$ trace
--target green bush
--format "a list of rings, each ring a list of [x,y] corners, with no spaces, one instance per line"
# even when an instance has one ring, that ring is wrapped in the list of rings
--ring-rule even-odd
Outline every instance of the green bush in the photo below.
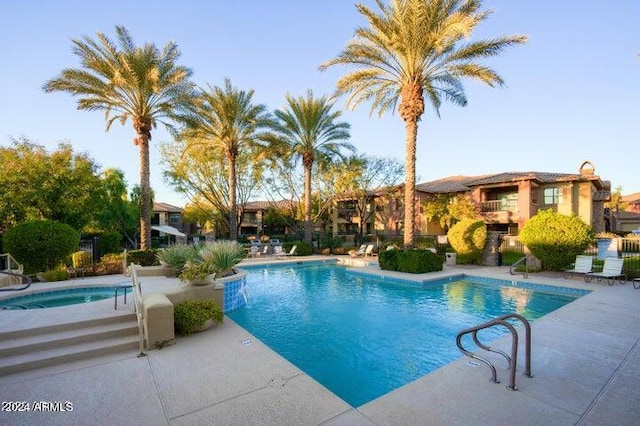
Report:
[[[14,257],[19,263],[23,264],[25,273],[30,274],[54,269],[64,262],[78,247],[81,236],[70,226],[62,223],[46,220],[35,220],[21,223],[9,229],[4,235],[4,249]]]
[[[482,260],[482,253],[486,243],[487,233],[486,227],[483,221],[474,219],[463,219],[451,227],[447,235],[448,241],[450,245],[457,254],[456,262],[459,264],[481,264]]]
[[[292,245],[297,245],[295,256],[307,256],[313,254],[313,247],[308,242],[304,241],[298,241],[296,242],[287,242],[282,244],[284,252],[290,252]]]
[[[122,237],[122,233],[115,231],[109,231],[102,233],[99,237],[99,252],[101,256],[106,254],[119,253],[122,249],[121,245]]]
[[[388,270],[411,273],[424,273],[442,270],[444,259],[442,255],[434,253],[430,250],[411,249],[401,251],[396,249],[379,252],[379,264],[381,269]]]
[[[400,251],[396,249],[390,250],[384,250],[380,252],[378,256],[379,264],[380,268],[384,270],[397,271],[398,269],[398,255]]]
[[[150,250],[133,250],[128,252],[127,264],[133,263],[138,265],[145,266],[156,266],[160,264],[157,258],[157,250],[152,249]]]
[[[560,214],[551,210],[542,210],[525,223],[520,233],[519,238],[542,263],[544,269],[553,270],[562,270],[574,262],[577,255],[582,254],[591,243],[594,237],[593,230],[577,216],[569,216]]]
[[[189,300],[177,304],[174,309],[174,325],[176,333],[182,335],[189,335],[200,330],[207,320],[212,320],[217,324],[222,323],[224,316],[220,307],[213,300]]]
[[[59,266],[55,268],[44,272],[40,275],[44,281],[49,282],[62,281],[69,280],[70,276],[67,270],[64,266]]]

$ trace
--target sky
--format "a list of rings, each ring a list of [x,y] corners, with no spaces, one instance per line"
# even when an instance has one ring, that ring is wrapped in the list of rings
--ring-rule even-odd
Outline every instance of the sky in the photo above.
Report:
[[[297,0],[193,1],[155,1],[3,0],[0,5],[0,34],[3,46],[0,70],[0,146],[10,146],[12,138],[24,137],[54,151],[60,142],[70,143],[76,152],[87,152],[102,168],[121,168],[130,188],[139,182],[139,153],[133,142],[134,132],[130,121],[123,126],[116,122],[107,133],[103,112],[76,110],[76,99],[66,92],[44,93],[41,86],[65,68],[77,68],[80,64],[71,51],[71,40],[102,32],[115,40],[115,25],[125,25],[137,44],[151,42],[162,48],[169,40],[176,43],[182,53],[179,63],[193,69],[193,81],[200,86],[219,85],[228,77],[237,88],[255,90],[254,100],[273,110],[283,107],[285,95],[302,96],[311,88],[315,95],[332,95],[337,79],[348,70],[337,65],[322,73],[317,66],[339,54],[358,26],[366,25],[352,0],[301,1]],[[507,83],[503,88],[492,88],[473,81],[464,82],[468,106],[442,105],[439,116],[428,106],[419,124],[416,169],[419,183],[457,175],[470,176],[506,172],[542,172],[577,173],[581,164],[588,160],[595,166],[595,173],[625,194],[640,192],[638,134],[638,101],[640,97],[640,1],[485,0],[482,7],[494,12],[475,32],[470,39],[519,34],[528,35],[529,41],[484,62],[496,70]],[[398,113],[370,114],[370,105],[362,104],[353,111],[346,110],[344,99],[337,100],[335,108],[343,110],[342,120],[351,124],[351,142],[361,153],[378,157],[392,157],[404,162],[404,127]],[[151,136],[151,183],[156,200],[183,207],[189,200],[174,191],[164,180],[158,144],[172,140],[168,132],[159,126]],[[374,0],[362,0],[363,4],[377,10]]]

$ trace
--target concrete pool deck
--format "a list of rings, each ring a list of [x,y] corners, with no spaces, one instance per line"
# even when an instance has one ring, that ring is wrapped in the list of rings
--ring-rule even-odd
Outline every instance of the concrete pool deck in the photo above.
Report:
[[[0,412],[0,425],[199,425],[605,425],[638,425],[640,417],[640,292],[629,283],[611,286],[601,283],[584,284],[579,277],[568,279],[549,275],[510,276],[506,267],[447,267],[445,271],[427,275],[432,278],[462,273],[479,276],[591,289],[595,291],[532,323],[532,379],[522,376],[523,351],[520,345],[516,392],[507,389],[508,375],[505,360],[495,359],[501,384],[490,383],[488,368],[463,357],[415,381],[360,407],[351,407],[228,318],[223,325],[192,336],[177,339],[176,345],[150,351],[146,357],[137,358],[135,353],[121,353],[0,377],[0,401],[21,401],[72,402],[73,412]],[[55,308],[35,318],[32,312],[0,311],[0,331],[30,324],[49,323],[68,316],[111,315],[131,312],[131,302],[114,310],[112,301],[88,303],[80,308]],[[162,277],[143,277],[143,293],[176,284],[176,280]],[[122,282],[123,276],[87,278],[81,282]],[[510,339],[504,338],[494,345],[505,350],[510,346]]]

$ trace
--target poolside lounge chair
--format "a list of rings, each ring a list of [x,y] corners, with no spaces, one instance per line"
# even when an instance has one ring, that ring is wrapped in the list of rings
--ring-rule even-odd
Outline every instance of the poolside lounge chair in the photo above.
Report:
[[[568,269],[564,271],[564,279],[568,278],[570,274],[584,274],[592,272],[593,264],[593,257],[586,255],[577,255],[573,269]]]
[[[603,269],[602,272],[592,272],[585,274],[584,278],[587,283],[591,281],[595,277],[599,281],[606,279],[608,285],[613,285],[617,277],[622,285],[626,280],[626,275],[622,272],[624,261],[624,259],[612,257],[605,258]]]
[[[358,257],[365,256],[366,248],[367,250],[367,246],[366,244],[362,244],[359,249],[358,251],[351,253],[350,254],[351,257]]]
[[[374,244],[370,244],[366,247],[364,256],[366,257],[371,256],[375,256],[375,253],[373,253],[373,250],[375,246]]]
[[[269,245],[264,245],[261,250],[257,252],[257,253],[258,256],[263,255],[268,255]]]
[[[289,252],[285,252],[282,247],[283,246],[275,246],[274,249],[274,253],[277,257],[281,258],[294,255],[298,245],[294,245]]]

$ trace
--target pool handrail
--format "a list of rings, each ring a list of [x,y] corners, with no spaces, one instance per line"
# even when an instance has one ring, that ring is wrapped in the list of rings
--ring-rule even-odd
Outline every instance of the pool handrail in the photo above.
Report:
[[[525,268],[525,272],[523,274],[524,278],[528,278],[528,271],[527,256],[524,256],[513,264],[511,266],[509,270],[510,275],[516,275],[515,270],[515,269],[519,264],[524,263]]]
[[[0,274],[10,275],[11,277],[20,278],[20,283],[21,287],[9,286],[0,288],[0,291],[19,291],[24,290],[30,287],[32,283],[32,279],[27,275],[21,273],[17,273],[5,270],[1,270]]]
[[[521,321],[525,329],[525,366],[524,375],[530,378],[533,377],[531,371],[531,330],[530,323],[522,315],[515,313],[510,313],[491,320],[470,328],[460,331],[457,336],[456,343],[460,351],[465,355],[478,360],[486,364],[491,370],[491,381],[495,383],[499,383],[494,365],[489,361],[464,348],[462,344],[462,337],[467,334],[471,334],[474,343],[480,348],[489,352],[493,352],[502,355],[507,361],[509,365],[510,377],[509,385],[506,387],[511,390],[517,390],[515,382],[515,377],[517,366],[518,336],[517,329],[506,320],[515,319]],[[502,351],[484,344],[480,342],[477,336],[478,331],[492,327],[498,325],[502,326],[508,329],[512,336],[511,356]]]
[[[146,351],[148,351],[148,347],[145,343],[144,314],[143,304],[142,300],[140,284],[137,277],[136,265],[132,262],[127,269],[129,270],[132,281],[132,292],[134,303],[134,309],[138,323],[139,343],[140,353],[139,351],[138,357],[142,357],[146,356]]]

